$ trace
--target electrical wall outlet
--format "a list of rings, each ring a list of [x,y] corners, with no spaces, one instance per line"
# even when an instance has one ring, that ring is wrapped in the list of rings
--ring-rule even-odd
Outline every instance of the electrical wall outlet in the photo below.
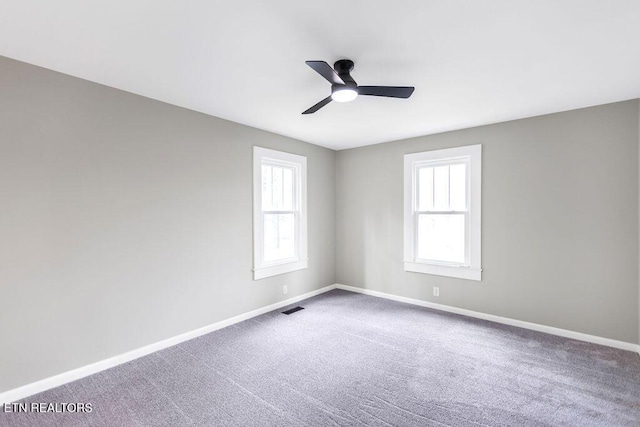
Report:
[[[288,287],[287,285],[283,285],[282,290],[282,291],[285,296],[288,292]]]
[[[439,287],[433,287],[433,296],[439,297],[440,293]]]

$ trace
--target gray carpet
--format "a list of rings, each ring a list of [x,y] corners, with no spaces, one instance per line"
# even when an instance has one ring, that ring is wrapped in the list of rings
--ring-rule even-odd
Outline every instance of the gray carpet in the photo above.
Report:
[[[272,312],[26,399],[27,402],[91,402],[94,410],[88,414],[3,414],[0,410],[0,425],[80,425],[113,426],[163,425],[244,426],[326,426],[341,425],[400,426],[527,426],[556,425],[640,426],[640,355],[628,352],[343,291],[336,290],[298,303],[306,308],[289,316]]]

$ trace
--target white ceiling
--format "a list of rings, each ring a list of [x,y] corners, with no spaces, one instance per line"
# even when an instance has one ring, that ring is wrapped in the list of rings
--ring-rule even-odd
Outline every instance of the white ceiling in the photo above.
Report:
[[[640,0],[541,0],[431,1],[326,0],[314,2],[295,0],[172,0],[58,0],[0,0],[0,55],[9,57],[187,108],[331,148],[340,149],[423,135],[640,97]],[[330,63],[345,57],[356,62],[352,76],[362,85],[411,85],[417,88],[410,100],[364,97],[347,104],[332,103],[315,114],[303,116],[299,113],[329,95],[330,85],[306,65],[304,60],[324,60]]]

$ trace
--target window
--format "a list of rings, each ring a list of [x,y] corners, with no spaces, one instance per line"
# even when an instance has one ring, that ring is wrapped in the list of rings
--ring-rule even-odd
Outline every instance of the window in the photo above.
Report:
[[[307,268],[306,176],[306,157],[254,146],[254,280],[301,269]]]
[[[409,154],[405,155],[404,161],[405,203],[404,226],[404,271],[416,272],[476,280],[481,280],[481,145],[462,147]]]

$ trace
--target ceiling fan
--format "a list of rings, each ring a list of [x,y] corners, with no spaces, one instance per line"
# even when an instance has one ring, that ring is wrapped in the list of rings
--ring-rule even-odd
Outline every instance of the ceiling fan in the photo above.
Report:
[[[346,59],[336,61],[333,68],[325,61],[306,61],[306,64],[331,83],[331,95],[316,104],[303,112],[302,114],[310,114],[314,113],[332,101],[341,102],[348,102],[353,100],[359,95],[379,96],[397,98],[409,98],[414,91],[414,87],[371,86],[358,86],[354,79],[349,75],[354,67],[354,62]]]

